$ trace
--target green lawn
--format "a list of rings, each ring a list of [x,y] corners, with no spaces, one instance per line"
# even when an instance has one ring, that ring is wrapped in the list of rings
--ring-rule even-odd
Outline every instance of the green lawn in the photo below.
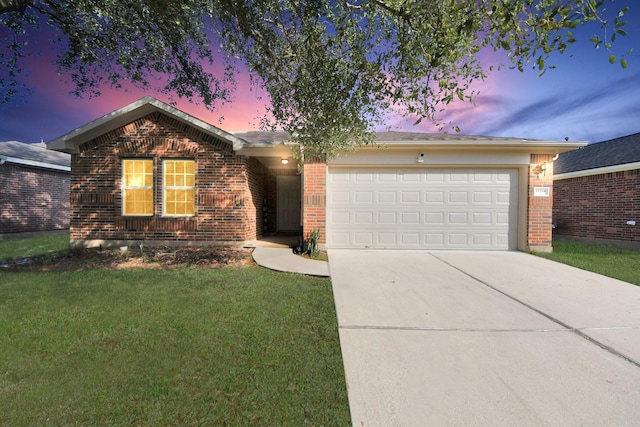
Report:
[[[26,257],[65,250],[69,248],[69,233],[42,236],[22,239],[0,240],[0,261]]]
[[[610,247],[558,241],[554,241],[553,244],[554,251],[550,254],[538,253],[539,256],[611,277],[637,285],[640,285],[640,251],[629,250]]]
[[[351,425],[330,280],[275,272],[251,266],[246,267],[104,270],[61,272],[0,272],[0,425],[22,426],[49,425],[117,426],[126,425],[144,426],[301,425],[330,426]]]

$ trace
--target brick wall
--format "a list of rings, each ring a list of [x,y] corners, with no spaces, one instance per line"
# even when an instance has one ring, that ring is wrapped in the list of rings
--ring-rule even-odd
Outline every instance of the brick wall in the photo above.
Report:
[[[557,236],[561,236],[592,240],[610,240],[624,242],[640,243],[640,169],[557,180],[553,183],[555,196],[553,211],[553,216],[558,228],[554,232]],[[633,226],[626,224],[629,220],[637,221],[637,225]]]
[[[92,241],[123,241],[146,242],[161,241],[171,244],[200,243],[198,244],[241,242],[260,236],[262,219],[262,203],[265,188],[261,185],[265,170],[256,160],[236,155],[227,143],[156,112],[82,145],[78,154],[72,155],[71,194],[71,243],[82,245]],[[162,216],[162,160],[167,158],[194,159],[196,164],[195,216],[176,218]],[[123,216],[121,186],[122,160],[128,158],[145,158],[154,160],[154,215],[150,217]]]
[[[245,232],[245,240],[251,240],[263,236],[264,232],[264,202],[266,195],[266,187],[265,182],[267,175],[267,168],[255,158],[245,158],[246,163],[247,175],[246,199],[251,202],[246,206],[247,222],[247,226]]]
[[[528,185],[527,239],[527,248],[531,250],[548,251],[552,250],[552,226],[553,188],[553,166],[552,155],[540,154],[532,154],[529,168]],[[534,187],[549,188],[549,197],[538,197],[534,196]],[[546,166],[546,170],[542,169]]]
[[[62,230],[69,228],[69,199],[70,177],[69,172],[15,164],[8,162],[0,166],[0,234]]]
[[[315,229],[320,229],[320,239],[319,243],[323,244],[326,243],[326,183],[327,167],[325,163],[305,163],[304,168],[303,182],[304,188],[303,195],[303,221],[304,239],[308,238],[309,234]]]

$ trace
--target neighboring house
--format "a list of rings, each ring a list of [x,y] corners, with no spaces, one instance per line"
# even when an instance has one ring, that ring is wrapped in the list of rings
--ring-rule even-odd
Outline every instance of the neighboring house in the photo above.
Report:
[[[624,246],[640,249],[640,133],[593,144],[578,150],[562,154],[555,162],[554,191],[555,195],[553,215],[556,226],[553,234],[557,237],[586,242]]]
[[[20,233],[39,232],[69,229],[70,155],[47,150],[44,144],[29,144],[18,142],[0,142],[0,236],[7,237]]]
[[[274,232],[303,232],[305,237],[314,229],[320,230],[322,244],[329,248],[354,248],[532,250],[551,251],[552,156],[586,144],[501,138],[414,133],[388,132],[378,134],[379,146],[365,147],[327,163],[307,162],[298,170],[285,132],[253,132],[230,134],[148,96],[48,143],[48,148],[72,154],[71,203],[71,237],[73,245],[170,244],[243,244]]]

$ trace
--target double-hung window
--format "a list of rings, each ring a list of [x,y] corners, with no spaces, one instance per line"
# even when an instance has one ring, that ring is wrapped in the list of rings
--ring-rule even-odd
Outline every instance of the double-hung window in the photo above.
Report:
[[[192,160],[164,160],[163,165],[163,215],[168,216],[193,216],[195,212],[195,162]]]
[[[147,159],[125,159],[123,162],[122,188],[123,192],[123,215],[138,216],[151,216],[154,214],[153,191],[153,160]]]

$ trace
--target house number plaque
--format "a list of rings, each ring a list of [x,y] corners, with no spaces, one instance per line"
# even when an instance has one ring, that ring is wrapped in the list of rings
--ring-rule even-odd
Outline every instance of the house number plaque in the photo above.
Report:
[[[550,197],[550,188],[548,187],[534,187],[534,197]]]

